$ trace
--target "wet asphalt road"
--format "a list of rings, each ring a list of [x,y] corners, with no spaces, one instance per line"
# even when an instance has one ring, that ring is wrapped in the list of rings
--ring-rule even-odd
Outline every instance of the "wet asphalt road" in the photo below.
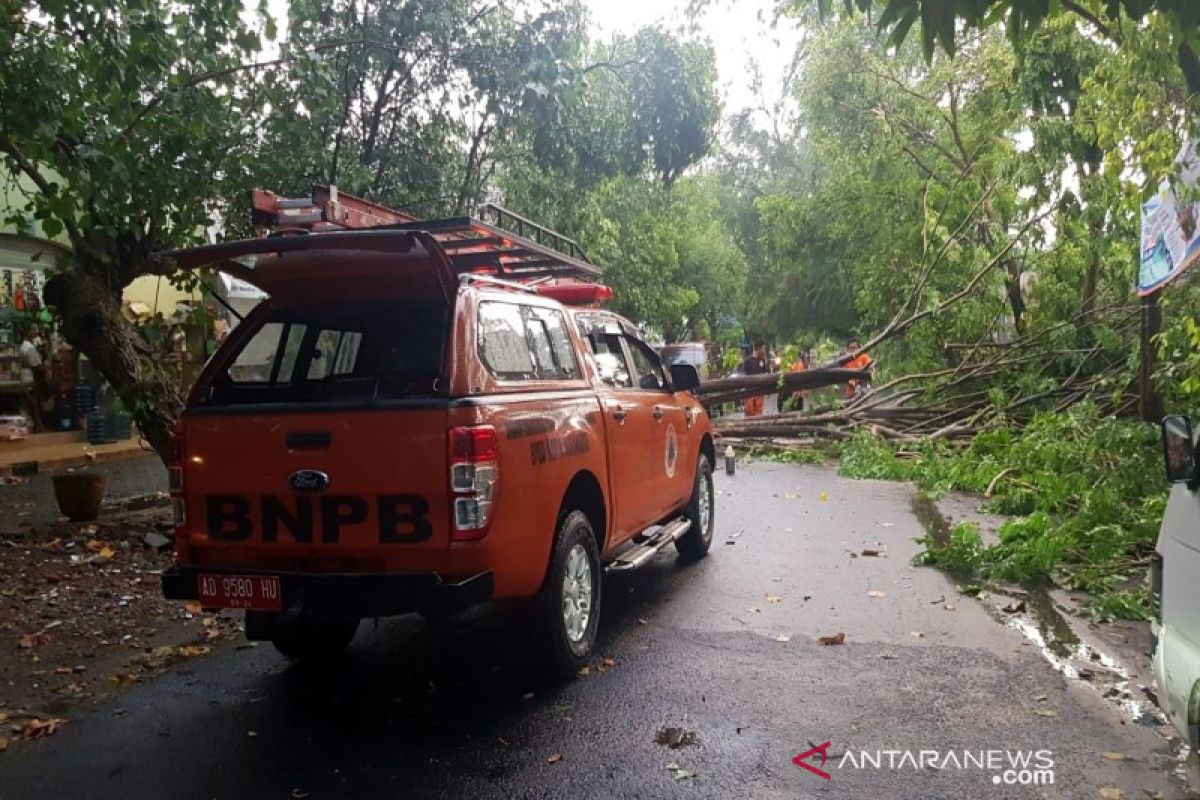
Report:
[[[600,650],[615,665],[558,687],[537,679],[526,640],[504,613],[482,613],[432,629],[414,617],[365,626],[347,658],[333,669],[290,667],[267,646],[226,650],[193,661],[74,720],[57,735],[0,755],[0,798],[266,798],[311,797],[580,798],[584,797],[823,798],[1096,798],[1101,787],[1119,787],[1126,798],[1185,796],[1170,772],[1178,763],[1173,747],[1151,727],[1135,723],[1091,686],[1067,683],[1015,630],[1003,627],[935,570],[909,566],[921,528],[909,509],[910,488],[900,484],[845,481],[826,468],[755,464],[718,479],[718,529],[710,558],[685,567],[668,551],[641,572],[605,578]],[[998,786],[987,769],[838,769],[843,752],[887,750],[1051,750],[1054,763],[1053,787]],[[792,756],[822,742],[830,741],[827,781],[792,764]],[[653,741],[664,725],[695,732],[695,745],[671,750]],[[849,553],[883,545],[886,558],[851,558]],[[845,632],[844,646],[820,646],[815,637]],[[678,781],[668,764],[696,772]]]

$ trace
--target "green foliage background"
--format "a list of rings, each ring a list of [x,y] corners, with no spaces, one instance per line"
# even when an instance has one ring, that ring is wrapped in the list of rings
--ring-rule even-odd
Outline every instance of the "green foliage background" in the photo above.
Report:
[[[249,234],[248,191],[257,186],[298,197],[325,183],[426,217],[468,213],[481,201],[495,201],[577,239],[606,271],[617,309],[665,340],[700,339],[721,344],[720,364],[736,366],[738,341],[766,337],[783,354],[816,347],[818,361],[833,357],[847,337],[903,331],[877,344],[875,384],[911,375],[920,400],[987,411],[985,428],[965,450],[930,443],[906,461],[878,442],[857,438],[842,455],[848,473],[914,479],[929,487],[979,490],[997,479],[997,506],[1016,515],[998,548],[981,548],[964,529],[929,557],[999,577],[1024,578],[1061,572],[1079,586],[1111,590],[1144,553],[1161,500],[1150,429],[1130,421],[1137,359],[1135,277],[1140,203],[1176,169],[1175,153],[1195,131],[1200,5],[1189,0],[791,0],[779,9],[804,27],[782,94],[751,109],[723,109],[712,43],[694,35],[652,27],[606,41],[593,38],[583,4],[452,0],[292,0],[283,38],[270,15],[239,2],[0,0],[0,159],[21,182],[6,222],[69,242],[74,257],[54,266],[67,336],[104,371],[161,452],[182,400],[120,313],[121,290],[135,277],[170,270],[154,252],[204,241],[219,220],[225,237]],[[1166,296],[1157,381],[1170,411],[1200,408],[1200,296],[1183,280]],[[1012,352],[991,370],[960,376],[971,358]]]
[[[1000,527],[998,543],[985,548],[978,531],[968,524],[957,526],[943,543],[927,535],[921,563],[939,565],[962,577],[1029,583],[1049,579],[1111,599],[1115,591],[1125,593],[1132,581],[1137,593],[1124,595],[1121,616],[1149,614],[1148,589],[1140,579],[1154,546],[1166,496],[1157,426],[1103,417],[1092,404],[1079,404],[1066,414],[1040,414],[1021,430],[1003,426],[974,438],[968,447],[959,449],[932,443],[897,450],[874,437],[861,436],[848,443],[840,452],[840,471],[849,477],[915,481],[920,488],[935,495],[952,490],[980,493],[993,490],[985,509],[1012,517]]]

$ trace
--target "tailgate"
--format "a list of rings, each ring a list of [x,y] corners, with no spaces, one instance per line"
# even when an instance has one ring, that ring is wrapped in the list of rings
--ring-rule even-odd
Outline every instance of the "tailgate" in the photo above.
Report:
[[[354,571],[425,571],[438,569],[448,546],[449,507],[447,478],[446,407],[434,401],[380,410],[262,414],[198,414],[185,417],[182,494],[186,502],[186,555],[188,563],[323,572]]]

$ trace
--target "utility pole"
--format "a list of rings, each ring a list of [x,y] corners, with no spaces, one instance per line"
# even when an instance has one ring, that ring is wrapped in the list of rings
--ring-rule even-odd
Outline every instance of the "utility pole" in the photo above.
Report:
[[[1153,377],[1156,360],[1154,337],[1161,331],[1161,310],[1158,303],[1158,290],[1142,297],[1140,308],[1140,344],[1138,381],[1139,401],[1139,415],[1145,421],[1158,424],[1164,415],[1162,399],[1154,387]]]

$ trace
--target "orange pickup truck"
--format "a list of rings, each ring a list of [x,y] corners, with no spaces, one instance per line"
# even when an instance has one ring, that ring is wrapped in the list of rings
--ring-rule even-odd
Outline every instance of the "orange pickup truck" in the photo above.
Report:
[[[714,444],[705,410],[690,393],[699,380],[694,366],[666,368],[631,323],[596,306],[610,292],[593,281],[599,270],[587,263],[473,218],[408,222],[379,229],[305,233],[221,244],[165,254],[175,268],[215,267],[261,287],[269,296],[231,334],[198,379],[177,428],[169,471],[176,516],[176,562],[161,578],[166,598],[197,601],[205,608],[245,608],[247,636],[270,641],[289,658],[323,657],[338,653],[352,641],[361,619],[415,612],[435,617],[487,601],[528,600],[549,663],[558,673],[573,674],[592,654],[599,620],[602,570],[635,569],[671,543],[688,560],[705,556],[712,538]]]

